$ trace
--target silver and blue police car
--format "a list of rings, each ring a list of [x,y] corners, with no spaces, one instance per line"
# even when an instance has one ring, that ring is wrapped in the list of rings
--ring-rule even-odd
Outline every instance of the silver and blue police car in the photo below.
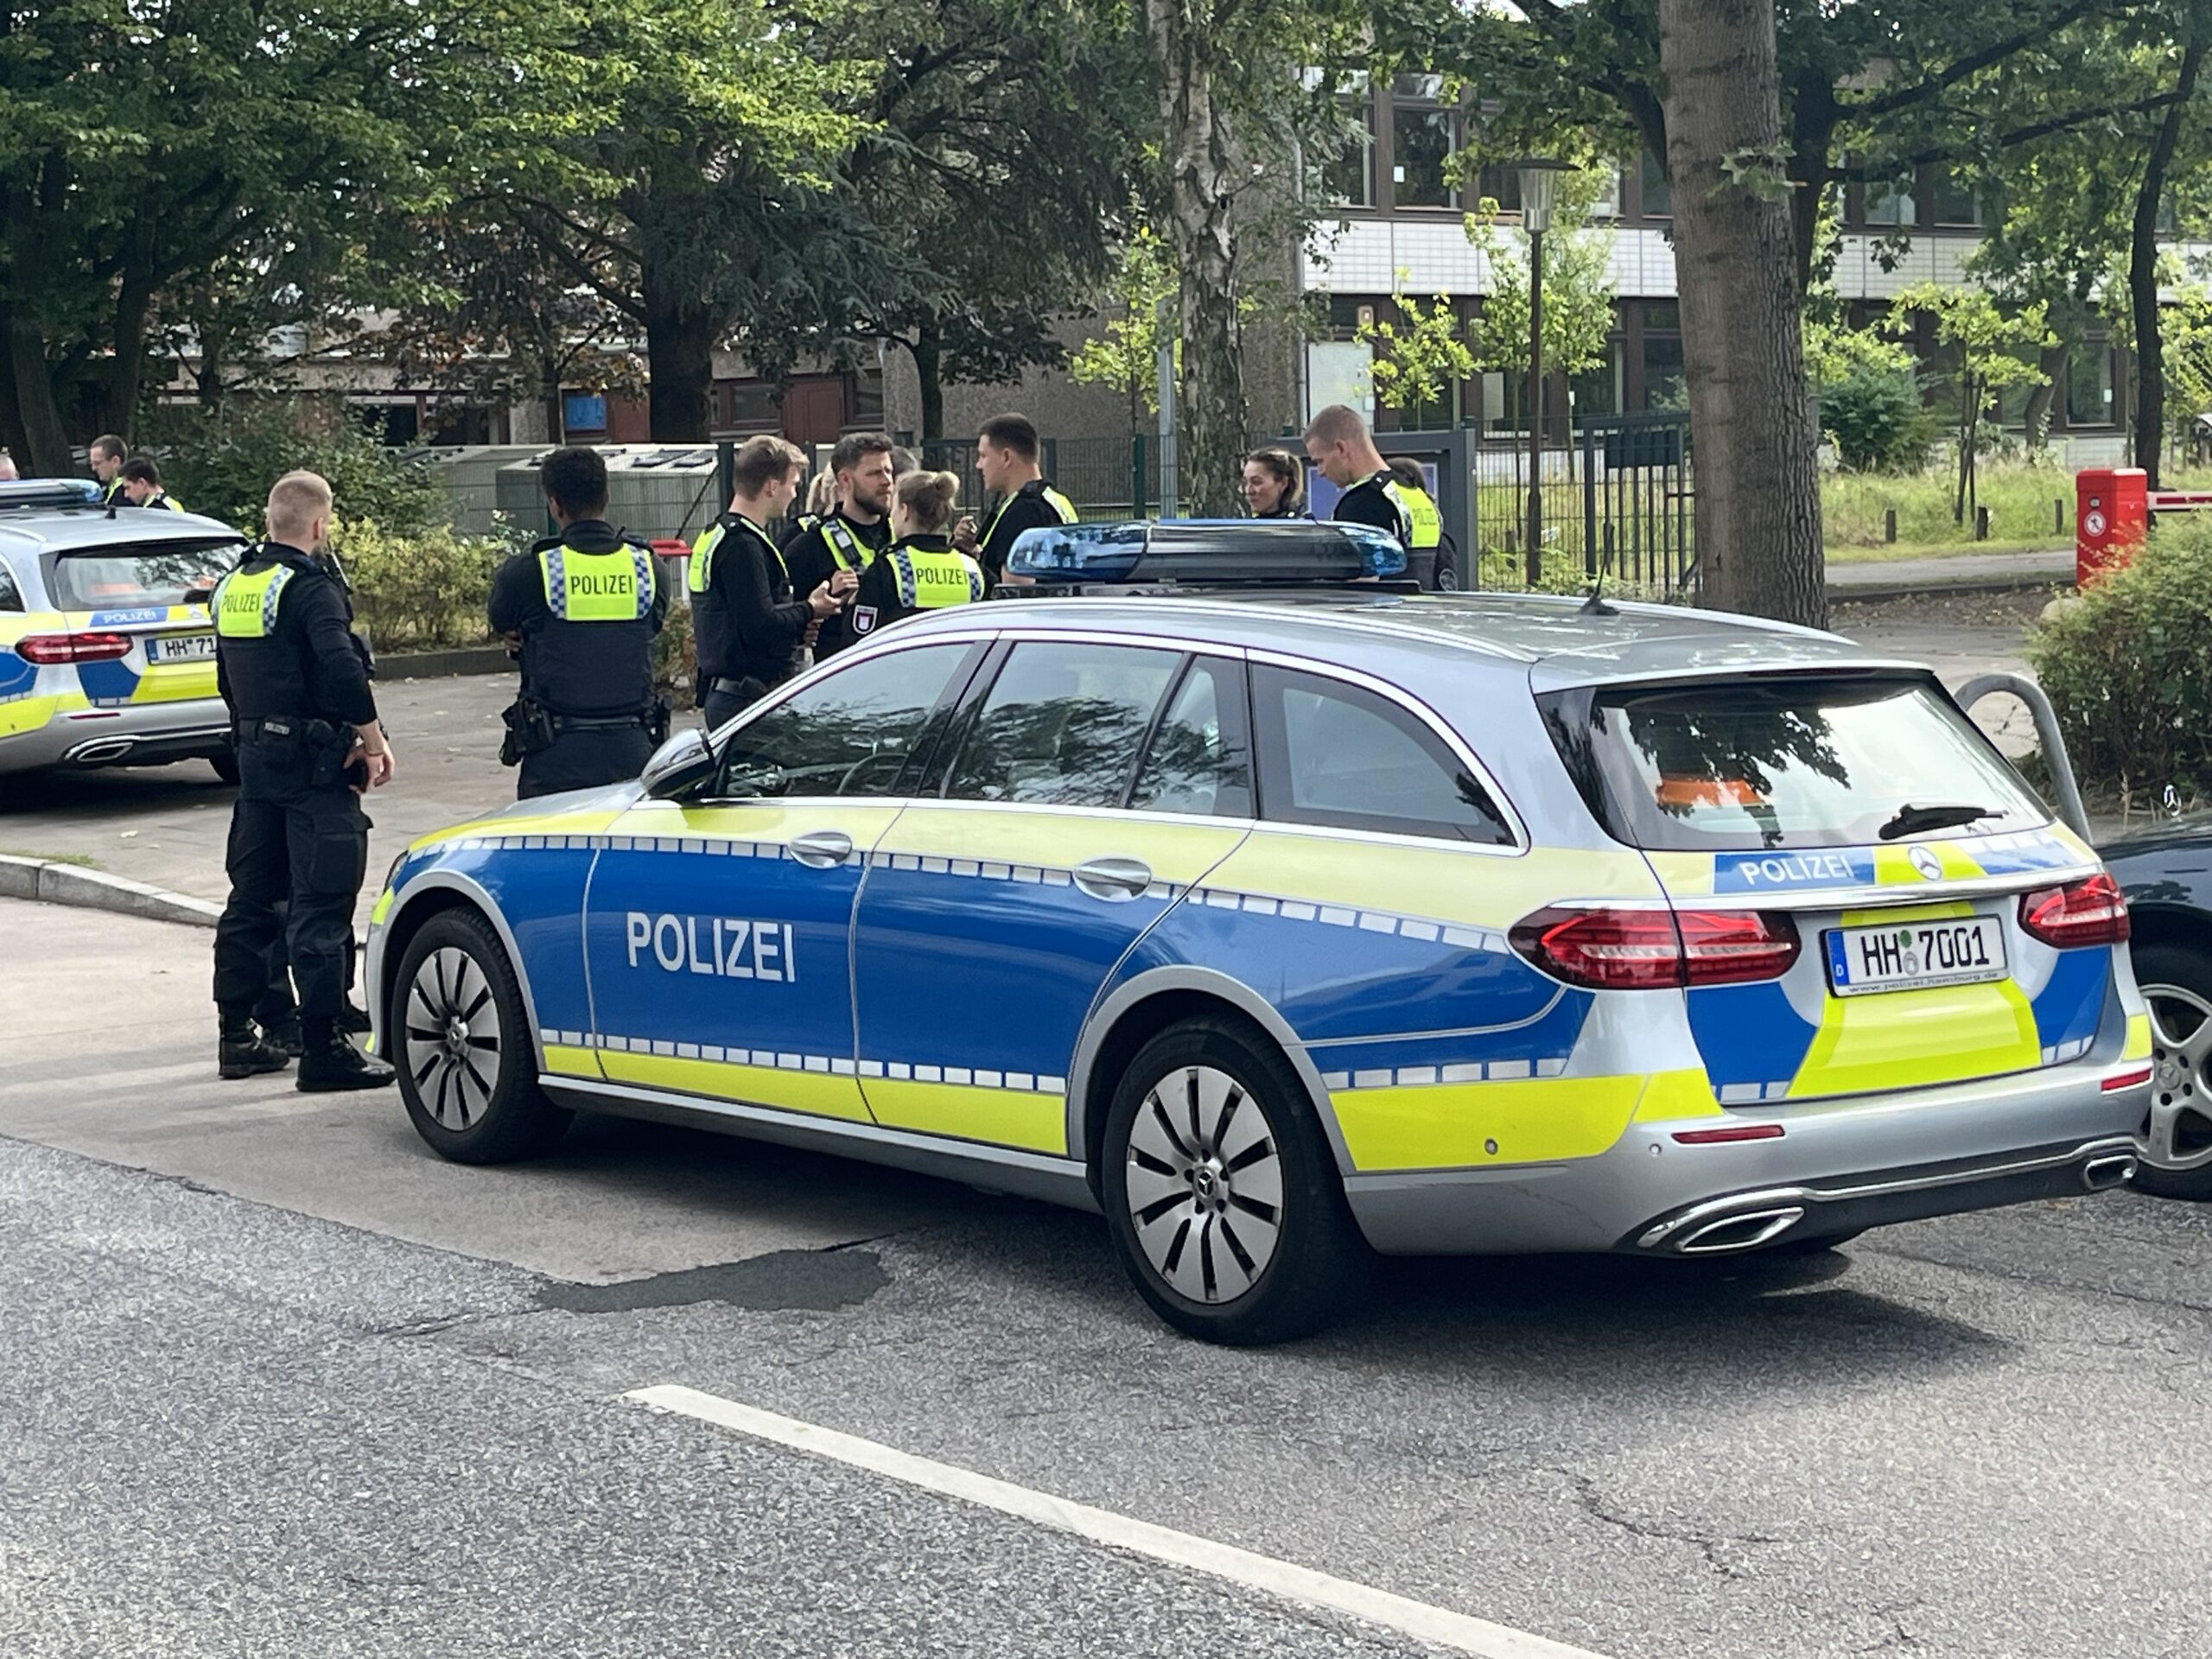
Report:
[[[1038,594],[906,620],[773,694],[714,735],[678,735],[637,784],[531,802],[415,843],[376,902],[367,974],[385,1045],[420,1135],[448,1159],[491,1162],[546,1147],[579,1109],[683,1121],[904,1166],[1103,1211],[1135,1287],[1175,1326],[1218,1341],[1268,1341],[1313,1328],[1351,1293],[1368,1253],[1609,1251],[1677,1256],[1825,1247],[1878,1224],[2114,1186],[2130,1175],[2150,1081],[2151,1030],[2126,959],[2127,907],[2093,851],[2054,817],[1926,671],[1822,633],[1679,608],[1403,590],[1395,545],[1333,527],[1190,525],[1035,531],[1014,555]]]
[[[192,513],[102,505],[99,486],[88,480],[0,481],[0,779],[35,772],[206,759],[234,781],[227,713],[217,693],[214,637],[204,598],[235,563],[245,543],[235,529]]]

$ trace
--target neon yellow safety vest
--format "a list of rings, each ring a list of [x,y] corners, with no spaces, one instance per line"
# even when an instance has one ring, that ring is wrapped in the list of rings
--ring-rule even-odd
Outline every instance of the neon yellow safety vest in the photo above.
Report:
[[[563,546],[546,550],[538,555],[548,606],[556,620],[576,623],[635,621],[650,616],[657,591],[653,555],[647,550],[626,544],[606,553],[590,553]]]
[[[265,570],[251,573],[236,569],[219,582],[212,600],[218,636],[234,639],[262,639],[274,634],[283,589],[296,573],[292,566],[276,563]]]
[[[898,545],[886,552],[896,580],[899,602],[908,609],[936,609],[982,600],[985,582],[979,565],[970,557],[956,550]]]
[[[1402,533],[1409,550],[1426,550],[1440,547],[1442,539],[1441,514],[1435,503],[1425,490],[1401,483],[1393,474],[1385,473],[1377,476],[1383,493],[1396,509],[1402,526]]]
[[[842,569],[857,573],[863,572],[874,556],[874,550],[855,536],[849,525],[840,518],[833,516],[822,521],[821,528],[836,562]]]
[[[1078,515],[1073,504],[1065,495],[1048,485],[1040,491],[1040,497],[1056,512],[1062,524],[1078,523]],[[982,539],[988,541],[995,531],[1005,512],[1020,492],[1015,491],[1002,498]]]
[[[687,573],[687,588],[692,594],[702,594],[711,588],[713,559],[728,535],[729,527],[718,521],[703,532],[691,555]],[[779,569],[782,568],[782,556],[765,531],[741,515],[735,515],[753,531],[776,558]]]
[[[159,495],[152,501],[147,504],[149,506],[162,507],[173,512],[181,512],[185,511],[176,499],[164,493]]]

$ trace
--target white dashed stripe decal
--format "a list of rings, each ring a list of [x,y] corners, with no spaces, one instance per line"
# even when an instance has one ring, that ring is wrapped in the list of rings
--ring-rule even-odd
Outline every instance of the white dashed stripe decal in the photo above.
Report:
[[[1332,1093],[1380,1088],[1437,1086],[1556,1077],[1563,1075],[1567,1062],[1562,1057],[1531,1061],[1527,1059],[1323,1072],[1322,1084]]]
[[[599,1049],[644,1056],[701,1061],[871,1079],[953,1084],[1014,1092],[1065,1095],[1065,1077],[1022,1072],[804,1054],[779,1050],[754,1049],[550,1029],[543,1034],[549,1046]]]

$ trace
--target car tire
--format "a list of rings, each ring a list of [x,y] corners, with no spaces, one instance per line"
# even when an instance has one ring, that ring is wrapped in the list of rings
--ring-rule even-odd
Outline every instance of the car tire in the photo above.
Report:
[[[1198,1019],[1167,1028],[1141,1047],[1118,1083],[1104,1128],[1100,1186],[1116,1250],[1138,1293],[1166,1322],[1188,1335],[1229,1345],[1261,1345],[1306,1335],[1328,1324],[1365,1279],[1372,1257],[1351,1214],[1335,1160],[1300,1077],[1277,1047],[1250,1028],[1231,1020]]]
[[[235,753],[230,750],[207,757],[210,765],[219,778],[224,784],[235,787],[239,784],[241,775],[239,763]]]
[[[410,1120],[425,1143],[449,1161],[477,1165],[505,1164],[550,1150],[566,1131],[574,1114],[552,1103],[539,1089],[527,1009],[507,955],[487,922],[471,911],[450,910],[433,917],[410,940],[393,983],[386,1026],[387,1058],[400,1070],[399,1085]]]
[[[2157,1196],[2199,1202],[2212,1201],[2212,952],[2188,945],[2158,942],[2133,950],[2135,975],[2152,1014],[2154,1071],[2148,1135],[2134,1179],[2138,1188]]]

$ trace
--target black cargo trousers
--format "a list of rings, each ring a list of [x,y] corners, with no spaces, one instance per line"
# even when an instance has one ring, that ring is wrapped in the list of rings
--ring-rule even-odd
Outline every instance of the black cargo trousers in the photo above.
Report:
[[[303,1034],[312,1042],[334,1032],[345,1000],[353,910],[366,872],[368,818],[340,764],[351,734],[318,722],[300,722],[300,729],[273,739],[242,734],[238,747],[242,780],[230,828],[226,863],[232,891],[216,930],[213,998],[225,1014],[247,1015],[270,988],[271,951],[282,938],[292,967]]]

